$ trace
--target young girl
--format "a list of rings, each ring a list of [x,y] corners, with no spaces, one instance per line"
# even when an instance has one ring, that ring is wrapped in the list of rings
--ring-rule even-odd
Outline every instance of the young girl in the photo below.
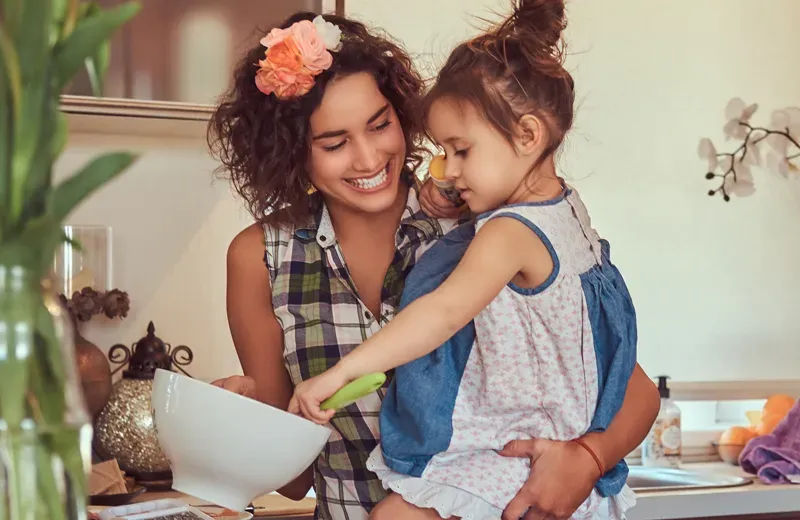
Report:
[[[372,518],[430,518],[497,519],[527,479],[530,467],[526,460],[502,457],[498,452],[510,441],[535,437],[576,441],[596,461],[599,475],[608,475],[597,456],[579,437],[590,429],[606,427],[620,406],[635,361],[636,325],[633,305],[622,277],[610,261],[608,244],[599,238],[577,193],[557,176],[553,159],[573,121],[574,83],[563,67],[559,42],[565,25],[562,0],[519,0],[512,16],[492,31],[455,48],[425,100],[429,134],[446,152],[446,172],[477,219],[468,248],[450,275],[431,291],[431,265],[446,265],[447,237],[422,257],[407,281],[402,310],[392,321],[323,374],[298,385],[288,409],[321,423],[331,419],[332,412],[320,412],[320,402],[354,378],[399,367],[381,408],[381,447],[373,452],[367,465],[393,493],[373,511]],[[612,493],[595,489],[572,518],[621,518],[634,501],[632,492],[624,487],[624,470]]]

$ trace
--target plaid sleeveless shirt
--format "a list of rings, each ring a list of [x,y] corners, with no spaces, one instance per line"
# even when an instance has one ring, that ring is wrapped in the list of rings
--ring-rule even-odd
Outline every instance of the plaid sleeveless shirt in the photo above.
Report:
[[[373,316],[358,295],[337,242],[329,214],[325,207],[308,226],[286,229],[265,226],[265,262],[270,272],[274,312],[284,332],[284,362],[294,384],[318,375],[330,368],[342,357],[383,327],[395,315],[406,277],[417,260],[436,240],[452,227],[452,221],[430,219],[420,209],[416,188],[411,187],[395,240],[396,252],[384,280],[381,296],[380,316]],[[317,497],[316,520],[365,520],[376,503],[387,495],[376,475],[366,469],[366,459],[379,442],[378,417],[388,381],[383,388],[338,412],[328,425],[332,432],[328,442],[314,465],[314,486]]]

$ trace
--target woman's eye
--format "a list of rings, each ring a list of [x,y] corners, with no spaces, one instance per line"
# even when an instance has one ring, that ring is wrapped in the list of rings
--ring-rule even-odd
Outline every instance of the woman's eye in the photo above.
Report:
[[[468,150],[466,148],[461,150],[457,150],[453,153],[458,157],[462,157],[463,158],[467,156]]]
[[[387,128],[391,125],[391,121],[387,119],[387,120],[381,123],[374,128],[375,131],[381,131]]]
[[[324,151],[332,152],[337,151],[343,148],[347,141],[343,141],[343,142],[328,146],[323,147]]]

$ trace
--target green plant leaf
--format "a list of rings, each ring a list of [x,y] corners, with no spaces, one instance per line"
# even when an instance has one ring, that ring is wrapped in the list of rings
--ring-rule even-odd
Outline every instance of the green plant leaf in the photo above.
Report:
[[[52,19],[52,0],[37,0],[32,2],[26,0],[22,2],[19,31],[15,33],[14,39],[19,55],[23,81],[26,85],[30,81],[35,81],[42,77],[47,62],[41,63],[45,57],[50,54],[50,23]]]
[[[0,500],[0,518],[5,519],[10,518],[10,514],[7,505],[6,500]],[[0,434],[0,443],[3,443],[4,441],[2,434]],[[11,495],[11,489],[9,485],[8,490],[8,494]]]
[[[51,0],[38,0],[34,2],[23,2],[20,31],[16,34],[15,41],[19,58],[22,87],[20,102],[20,111],[15,122],[14,156],[12,162],[12,174],[9,224],[14,227],[18,224],[30,194],[31,175],[38,180],[43,176],[39,171],[31,171],[35,162],[39,168],[44,158],[39,154],[43,141],[49,140],[47,133],[49,100],[51,89],[49,78],[51,53],[49,44],[50,42]]]
[[[53,316],[43,302],[38,306],[36,318],[35,355],[36,361],[31,363],[32,380],[36,374],[36,382],[41,382],[42,396],[46,396],[47,400],[40,403],[44,420],[51,424],[56,424],[63,420],[65,408],[65,398],[66,374],[64,366],[64,360],[61,349],[62,347],[56,331]]]
[[[2,5],[0,11],[3,15],[3,18],[8,25],[8,30],[13,34],[19,27],[19,21],[21,10],[21,5],[24,0],[2,0]]]
[[[25,415],[26,394],[29,377],[29,364],[33,351],[34,334],[36,322],[36,307],[39,294],[31,282],[34,273],[25,271],[21,266],[26,265],[19,262],[2,247],[3,257],[0,261],[0,281],[9,288],[0,293],[0,323],[9,325],[4,335],[3,342],[6,346],[4,358],[0,364],[0,414],[12,429],[18,427]],[[20,287],[17,291],[11,290],[14,286]]]
[[[100,46],[110,38],[117,29],[136,15],[140,9],[139,4],[131,2],[111,10],[101,11],[78,22],[73,32],[55,47],[53,60],[55,73],[54,77],[55,83],[59,91],[74,77],[87,58],[95,56]]]
[[[110,41],[106,40],[100,47],[94,56],[87,58],[85,64],[87,72],[94,95],[99,97],[103,96],[104,88],[104,82],[110,63],[110,54],[111,48]]]
[[[70,486],[68,486],[70,498],[79,502],[73,505],[75,510],[85,511],[88,505],[86,501],[88,494],[87,474],[90,469],[85,465],[81,447],[81,432],[74,429],[66,429],[50,437],[52,443],[50,447],[51,451],[59,456],[63,464]]]
[[[102,96],[104,89],[104,82],[110,62],[111,41],[108,39],[100,45],[94,54],[86,58],[85,65],[90,82],[92,90],[95,96]],[[80,20],[94,16],[102,10],[96,2],[85,2],[81,4],[81,11],[79,15]]]
[[[19,117],[22,92],[22,79],[19,64],[19,57],[10,34],[3,23],[0,23],[0,55],[2,55],[6,80],[10,94],[13,110],[13,117]]]
[[[8,209],[10,204],[11,174],[14,129],[13,125],[14,117],[12,93],[5,55],[2,45],[2,37],[7,36],[0,22],[0,55],[3,59],[3,63],[0,67],[0,243],[2,243],[7,227]]]
[[[82,245],[79,241],[75,240],[70,237],[64,232],[62,227],[61,238],[60,243],[64,243],[68,244],[77,252],[82,252],[83,250]]]
[[[36,516],[32,513],[36,510],[37,500],[37,481],[36,477],[37,467],[34,446],[36,436],[34,432],[23,430],[6,432],[5,444],[8,448],[4,453],[4,462],[6,473],[5,483],[7,487],[9,518],[14,519],[31,519]]]
[[[55,45],[69,35],[74,28],[77,17],[82,1],[80,0],[50,0],[53,2],[52,13],[51,36],[51,45]]]
[[[52,138],[52,161],[56,160],[62,153],[66,145],[68,137],[68,123],[66,114],[56,108],[55,114],[56,118],[55,126]]]
[[[57,186],[51,191],[48,206],[48,213],[55,222],[60,222],[81,202],[94,191],[123,172],[136,158],[134,154],[120,152],[102,155],[94,159],[77,173]]]
[[[0,249],[0,264],[13,265],[23,265],[33,271],[38,280],[43,279],[51,267],[56,248],[63,240],[63,231],[59,221],[54,220],[50,214],[46,214],[26,222],[25,226],[11,239],[5,241]]]
[[[43,214],[46,208],[46,197],[51,187],[53,163],[55,159],[54,147],[64,147],[66,135],[58,135],[59,130],[64,131],[58,127],[65,115],[60,111],[55,98],[47,91],[41,103],[39,138],[36,144],[36,149],[27,166],[27,173],[24,186],[24,203],[23,210],[20,220],[24,222]]]
[[[59,520],[66,520],[65,510],[62,504],[54,472],[53,460],[53,456],[47,443],[43,442],[37,442],[35,447],[36,453],[36,463],[38,486],[39,500],[44,501],[48,519]],[[42,437],[51,435],[45,434]]]
[[[67,18],[68,0],[51,0],[52,3],[50,31],[50,42],[51,46],[61,39],[63,32],[65,23]]]
[[[45,425],[57,426],[64,420],[64,416],[66,403],[64,394],[66,382],[66,377],[63,365],[64,361],[60,351],[61,346],[52,323],[37,325],[37,333],[35,341],[35,353],[34,358],[29,365],[30,371],[30,388],[37,400],[34,417],[38,424]],[[44,311],[39,313],[41,321],[54,319],[43,305]]]

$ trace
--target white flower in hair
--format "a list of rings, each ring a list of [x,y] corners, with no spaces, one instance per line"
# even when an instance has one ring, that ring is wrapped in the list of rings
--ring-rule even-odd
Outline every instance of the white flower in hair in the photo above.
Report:
[[[314,18],[313,23],[326,48],[331,51],[337,51],[341,49],[341,32],[340,28],[332,23],[327,21],[320,15],[319,15]]]

